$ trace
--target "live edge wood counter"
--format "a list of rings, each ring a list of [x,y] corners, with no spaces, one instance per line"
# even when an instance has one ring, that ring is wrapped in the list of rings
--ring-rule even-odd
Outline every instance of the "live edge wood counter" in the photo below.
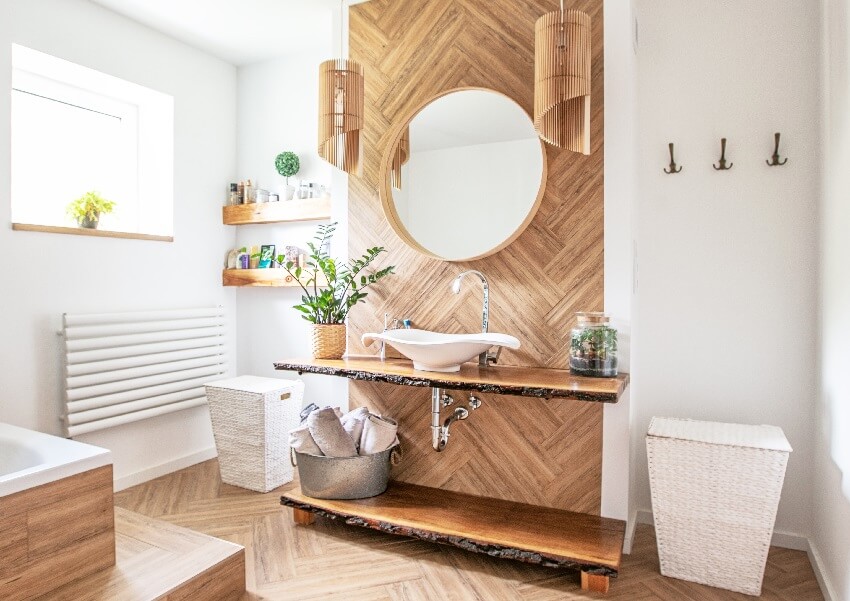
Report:
[[[467,390],[498,394],[540,398],[562,398],[590,401],[616,403],[629,381],[628,374],[622,374],[614,378],[591,378],[572,375],[568,370],[531,367],[493,366],[484,368],[472,363],[463,364],[459,372],[449,373],[420,371],[414,369],[410,360],[388,359],[384,361],[372,356],[351,356],[338,360],[307,359],[278,362],[274,364],[277,370],[291,371],[345,377],[356,380],[383,382],[399,385],[419,387],[435,387],[453,390]]]
[[[607,592],[609,577],[616,576],[619,569],[625,528],[624,522],[597,516],[482,497],[392,481],[387,491],[377,497],[355,500],[324,500],[307,497],[299,490],[289,491],[280,498],[282,504],[293,508],[296,522],[307,525],[312,522],[312,514],[343,520],[347,524],[454,546],[470,551],[552,567],[581,569],[583,589]]]

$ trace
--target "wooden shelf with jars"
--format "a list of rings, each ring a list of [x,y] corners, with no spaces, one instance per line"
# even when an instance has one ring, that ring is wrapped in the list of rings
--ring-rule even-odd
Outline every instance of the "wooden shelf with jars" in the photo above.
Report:
[[[247,287],[299,287],[299,282],[284,269],[280,268],[265,268],[261,269],[224,269],[222,273],[222,282],[223,286]],[[327,280],[319,273],[318,283],[319,287],[327,287]],[[302,281],[307,280],[302,275]]]
[[[224,225],[238,225],[261,224],[322,220],[331,219],[331,201],[330,197],[271,202],[269,203],[252,203],[222,207],[222,217]]]

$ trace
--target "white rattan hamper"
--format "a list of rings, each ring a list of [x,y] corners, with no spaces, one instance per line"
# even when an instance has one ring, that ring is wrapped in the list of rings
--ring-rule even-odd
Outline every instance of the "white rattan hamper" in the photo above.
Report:
[[[788,458],[791,448],[782,430],[774,426],[756,426],[653,417],[647,436],[648,465],[660,567],[663,575],[757,596],[761,593],[763,575]]]
[[[248,376],[207,383],[206,389],[222,481],[229,484],[260,492],[267,492],[293,479],[293,470],[289,455],[288,432],[298,426],[303,394],[302,381]]]

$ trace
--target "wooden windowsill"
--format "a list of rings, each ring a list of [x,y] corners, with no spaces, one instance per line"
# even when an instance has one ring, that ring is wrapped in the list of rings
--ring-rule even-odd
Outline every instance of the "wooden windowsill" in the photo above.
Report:
[[[18,231],[25,231],[49,233],[77,235],[110,238],[120,238],[142,240],[168,242],[173,242],[173,237],[129,232],[121,232],[81,228],[16,223],[12,223],[12,229]]]

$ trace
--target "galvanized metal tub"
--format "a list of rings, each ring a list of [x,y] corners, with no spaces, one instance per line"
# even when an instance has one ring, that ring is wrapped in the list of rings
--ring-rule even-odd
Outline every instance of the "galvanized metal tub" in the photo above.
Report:
[[[382,494],[387,489],[391,465],[397,465],[401,457],[400,445],[395,445],[389,449],[372,455],[338,458],[312,455],[293,451],[293,462],[298,468],[301,490],[305,496],[321,499],[358,499],[372,497]]]

